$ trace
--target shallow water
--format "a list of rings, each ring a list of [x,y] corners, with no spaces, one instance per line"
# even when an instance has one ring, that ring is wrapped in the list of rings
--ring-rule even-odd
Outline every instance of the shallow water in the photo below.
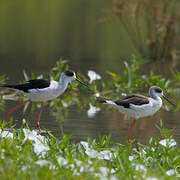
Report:
[[[120,74],[124,69],[124,61],[128,61],[132,54],[139,54],[136,48],[136,44],[132,44],[131,40],[122,25],[114,19],[106,23],[99,23],[99,20],[104,18],[107,10],[112,6],[112,1],[86,1],[82,0],[76,1],[44,1],[43,4],[36,1],[25,1],[20,3],[15,0],[13,2],[3,1],[0,7],[0,34],[1,38],[0,43],[0,75],[5,74],[8,78],[6,83],[17,83],[24,80],[23,73],[24,69],[29,75],[32,71],[35,75],[44,74],[44,78],[48,78],[48,73],[55,64],[59,57],[69,60],[68,64],[71,69],[77,72],[80,72],[86,75],[88,70],[94,70],[100,74],[103,79],[107,77],[106,72],[108,71]],[[94,117],[89,118],[87,112],[89,108],[88,102],[84,109],[80,109],[75,105],[68,107],[68,117],[64,118],[62,124],[59,123],[57,117],[52,115],[51,110],[46,106],[41,118],[41,128],[45,128],[52,132],[55,136],[60,137],[62,130],[69,135],[72,134],[72,138],[78,141],[89,137],[98,138],[98,136],[111,134],[113,141],[117,141],[122,143],[126,141],[126,138],[131,121],[125,120],[125,117],[115,109],[102,105],[101,108]],[[148,142],[149,138],[158,134],[157,128],[155,128],[155,124],[162,120],[165,127],[174,129],[174,136],[180,138],[180,112],[166,111],[162,109],[152,117],[148,117],[138,121],[132,137],[136,137],[140,142]],[[176,61],[157,61],[146,64],[139,73],[145,73],[152,69],[156,74],[161,74],[165,77],[171,77],[171,72],[180,71],[180,64],[177,59]],[[21,126],[23,117],[27,120],[31,128],[36,128],[35,122],[39,109],[32,113],[29,108],[24,115],[21,108],[12,114],[17,128]],[[5,110],[0,112],[0,118],[2,121],[6,117],[8,110],[20,102],[8,101],[5,102]],[[176,39],[177,53],[180,46],[178,34]],[[147,29],[142,24],[140,33],[144,32],[143,29]],[[180,101],[180,97],[174,97],[175,102]]]
[[[132,120],[128,119],[114,108],[105,105],[97,106],[101,108],[93,117],[89,118],[88,116],[89,104],[88,104],[82,109],[80,109],[75,105],[68,107],[68,116],[64,118],[62,123],[58,122],[58,118],[52,115],[51,110],[49,106],[45,106],[40,122],[42,130],[44,128],[52,132],[56,137],[61,137],[62,131],[68,135],[72,135],[72,139],[76,141],[84,140],[89,137],[93,138],[97,138],[100,136],[107,135],[111,134],[112,140],[117,142],[124,143],[126,142],[126,137]],[[165,128],[174,129],[174,137],[179,139],[180,135],[180,123],[179,119],[180,115],[180,111],[176,112],[170,111],[166,111],[165,108],[160,108],[162,109],[153,116],[141,119],[137,122],[136,127],[133,132],[133,136],[139,141],[143,143],[148,143],[150,137],[160,134],[154,124],[158,124],[161,119]],[[25,118],[33,129],[36,128],[35,120],[36,120],[39,109],[37,109],[32,113],[29,107],[23,115],[23,107],[12,114],[13,118],[17,128],[21,126],[23,117]],[[5,62],[1,67],[1,72],[6,69],[6,74],[9,78],[8,83],[17,82],[23,79],[23,73],[22,73],[24,68],[23,64],[22,67],[13,69],[13,73]],[[20,102],[7,100],[5,103],[5,111],[0,112],[1,119],[5,119],[6,116],[9,109],[17,105]],[[34,71],[34,65],[30,64],[28,69],[30,72],[31,68],[36,75],[39,72],[46,73],[50,69],[44,68],[39,64],[36,67]],[[180,99],[180,97],[172,97],[175,99]],[[86,69],[86,74],[89,69]],[[102,75],[104,73],[98,72]],[[73,66],[70,67],[73,69]],[[85,69],[82,70],[85,71]]]

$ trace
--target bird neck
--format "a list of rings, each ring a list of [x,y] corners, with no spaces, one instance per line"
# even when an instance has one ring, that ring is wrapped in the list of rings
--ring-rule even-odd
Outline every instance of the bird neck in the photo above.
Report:
[[[159,109],[162,105],[162,101],[161,97],[157,96],[156,98],[152,98],[156,101],[154,101],[157,107],[158,105]]]
[[[157,99],[161,99],[157,94],[157,92],[156,94],[152,88],[150,88],[149,92],[149,96],[154,99],[157,100]]]
[[[62,76],[61,76],[58,83],[59,85],[59,87],[66,89],[68,85],[69,81],[67,81],[67,79]]]
[[[151,97],[152,98],[159,101],[163,101],[160,99],[162,98],[157,95],[153,93],[153,94],[150,95]]]

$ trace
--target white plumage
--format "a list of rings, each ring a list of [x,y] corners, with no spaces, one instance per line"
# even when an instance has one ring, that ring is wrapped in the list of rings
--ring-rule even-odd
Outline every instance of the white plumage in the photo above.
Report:
[[[70,71],[66,71],[62,73],[60,77],[59,82],[52,80],[54,81],[50,81],[42,79],[38,79],[30,80],[26,83],[25,84],[11,85],[6,84],[1,87],[6,87],[10,88],[17,89],[26,93],[29,98],[30,99],[26,101],[19,105],[18,105],[10,110],[6,118],[6,122],[11,114],[11,113],[25,104],[29,101],[36,102],[42,102],[41,108],[36,121],[37,126],[39,131],[40,131],[40,123],[39,125],[40,118],[42,111],[43,103],[47,101],[52,100],[56,98],[62,94],[66,89],[68,85],[72,80],[76,80],[82,84],[88,87],[88,86],[76,78],[76,74],[74,72]]]
[[[101,103],[103,103],[115,106],[116,107],[117,107],[120,112],[135,119],[133,122],[133,123],[128,134],[128,142],[131,135],[132,131],[137,119],[148,116],[152,116],[154,114],[160,109],[162,105],[162,101],[161,97],[162,97],[167,100],[167,101],[173,105],[175,105],[167,99],[163,94],[163,92],[161,88],[157,86],[153,86],[149,89],[149,93],[150,97],[142,96],[144,95],[135,94],[127,96],[120,100],[114,100],[116,101],[111,100],[107,100],[101,99],[97,100]]]
[[[32,89],[28,91],[27,95],[32,102],[43,102],[55,99],[56,98],[60,95],[66,90],[67,86],[63,85],[62,85],[58,82],[54,81],[50,81],[50,86],[46,88],[40,89]]]

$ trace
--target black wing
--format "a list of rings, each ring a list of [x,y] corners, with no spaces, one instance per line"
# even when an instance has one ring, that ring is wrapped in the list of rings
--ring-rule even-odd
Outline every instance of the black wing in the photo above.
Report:
[[[149,103],[149,99],[146,97],[142,95],[137,94],[133,94],[125,97],[121,100],[115,100],[114,102],[118,105],[123,106],[125,108],[129,108],[130,106],[130,104],[137,105],[142,105],[147,104]]]
[[[133,98],[139,97],[140,98],[146,98],[148,97],[138,94],[132,94],[128,95],[122,98],[122,100]]]
[[[36,79],[32,80],[29,80],[28,83],[15,85],[7,85],[9,84],[2,85],[2,87],[6,87],[20,90],[26,92],[28,92],[28,90],[33,89],[39,89],[46,88],[50,86],[50,82],[49,80],[41,79]]]

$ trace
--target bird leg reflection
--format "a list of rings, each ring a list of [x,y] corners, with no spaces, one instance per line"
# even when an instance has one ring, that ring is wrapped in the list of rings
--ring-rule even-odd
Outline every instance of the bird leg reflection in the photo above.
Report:
[[[130,138],[131,138],[134,127],[136,123],[136,119],[134,119],[128,133],[127,139],[129,143],[130,142]]]

